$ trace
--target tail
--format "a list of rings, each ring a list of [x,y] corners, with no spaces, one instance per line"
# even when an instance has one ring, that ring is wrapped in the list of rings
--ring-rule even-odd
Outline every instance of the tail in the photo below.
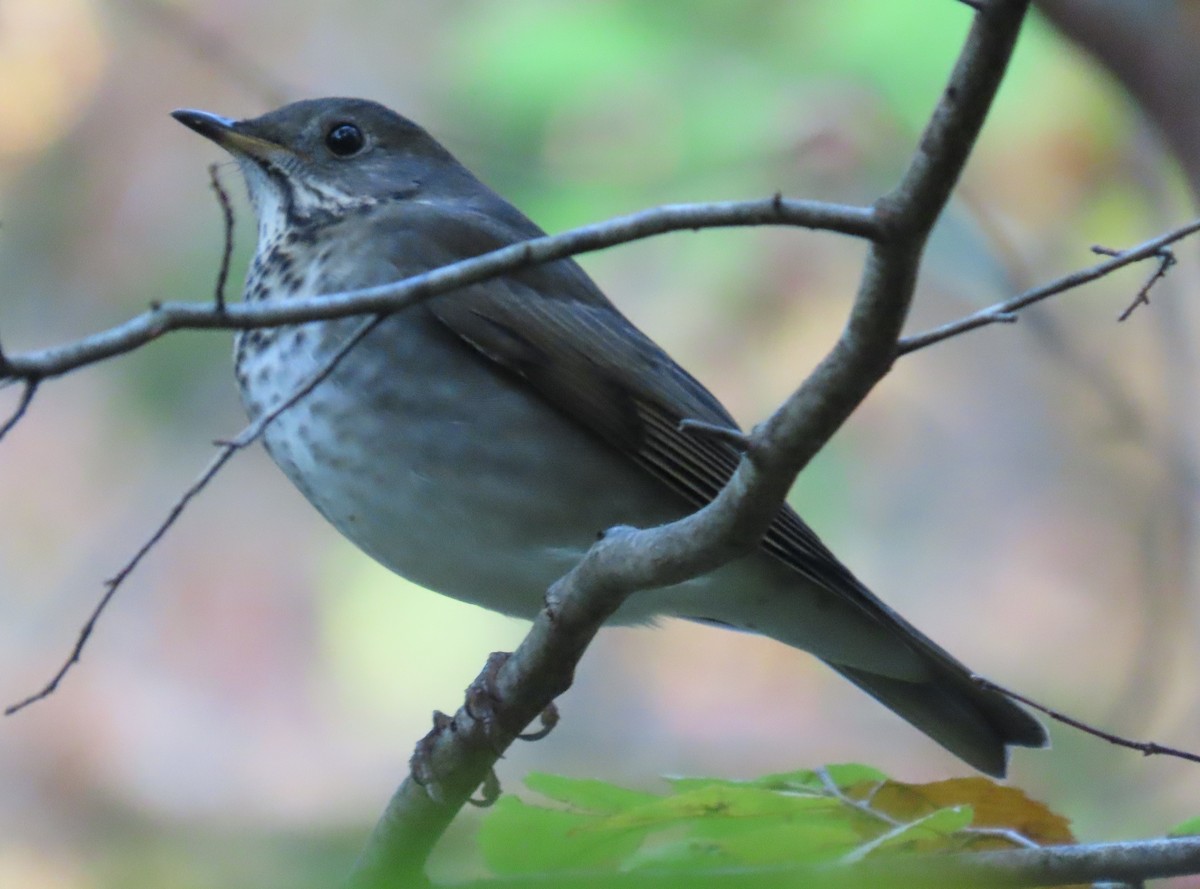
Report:
[[[965,667],[928,640],[923,638],[922,653],[928,658],[931,678],[921,681],[906,681],[830,662],[831,667],[948,750],[982,772],[1001,779],[1007,773],[1009,746],[1046,747],[1049,742],[1044,726],[1026,710],[997,691],[980,686]]]

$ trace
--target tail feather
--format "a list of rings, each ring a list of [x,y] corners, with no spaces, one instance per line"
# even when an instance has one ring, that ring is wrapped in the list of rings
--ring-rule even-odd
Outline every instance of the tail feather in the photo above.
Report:
[[[1006,775],[1009,746],[1044,747],[1050,743],[1044,726],[1026,710],[996,691],[982,687],[973,681],[966,669],[940,650],[942,656],[933,660],[934,675],[927,681],[907,681],[833,663],[831,667],[948,750],[984,773],[1000,778]]]

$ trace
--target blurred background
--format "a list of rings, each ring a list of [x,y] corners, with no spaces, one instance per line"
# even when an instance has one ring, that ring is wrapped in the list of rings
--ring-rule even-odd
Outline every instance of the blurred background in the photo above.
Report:
[[[204,169],[220,152],[167,117],[181,105],[243,118],[296,98],[339,94],[372,97],[422,122],[474,170],[551,232],[665,202],[787,195],[866,203],[895,183],[960,46],[971,10],[953,0],[770,0],[353,2],[0,0],[0,341],[12,353],[64,342],[120,322],[157,300],[210,299],[222,245],[222,221]],[[384,572],[339,538],[258,450],[239,456],[189,510],[117,598],[59,693],[0,725],[0,886],[45,887],[273,887],[328,884],[344,873],[437,709],[453,710],[490,651],[515,646],[525,625],[432,595]],[[792,500],[827,542],[884,599],[985,676],[1124,735],[1200,750],[1197,638],[1197,243],[1183,243],[1179,265],[1125,324],[1115,322],[1152,269],[1130,269],[1000,325],[906,357],[798,482]],[[174,334],[134,354],[46,383],[25,420],[0,444],[0,699],[9,704],[40,687],[61,663],[107,578],[142,542],[212,454],[211,440],[236,434],[244,422],[232,380],[228,332]],[[965,774],[968,769],[807,655],[751,637],[671,621],[656,629],[608,629],[590,650],[548,740],[514,748],[498,772],[509,791],[533,768],[656,788],[659,774],[753,775],[843,761],[864,761],[911,782]],[[1034,16],[956,200],[931,243],[910,328],[923,330],[1095,261],[1089,246],[1128,247],[1192,216],[1187,172],[1165,149],[1159,130],[1100,63]],[[745,425],[765,417],[837,337],[859,274],[861,244],[828,234],[762,229],[675,234],[581,258],[613,301],[719,395]],[[1053,750],[1016,754],[1012,780],[1069,817],[1086,840],[1157,835],[1200,810],[1200,769],[1176,760],[1142,757],[1055,725]],[[476,875],[468,812],[442,848],[434,872],[446,878]],[[234,167],[223,165],[237,211],[236,279],[252,248],[253,226]],[[1160,0],[1161,22],[1183,41],[1191,24]],[[20,393],[0,391],[5,417]]]

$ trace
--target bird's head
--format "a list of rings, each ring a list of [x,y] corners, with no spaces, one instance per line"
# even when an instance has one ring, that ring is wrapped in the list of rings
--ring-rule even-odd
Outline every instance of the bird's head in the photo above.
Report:
[[[295,102],[256,118],[233,120],[200,110],[183,109],[172,112],[177,120],[224,148],[239,162],[262,231],[275,229],[322,214],[341,214],[352,208],[398,199],[445,197],[474,179],[436,140],[417,124],[377,103],[361,99],[327,98]]]

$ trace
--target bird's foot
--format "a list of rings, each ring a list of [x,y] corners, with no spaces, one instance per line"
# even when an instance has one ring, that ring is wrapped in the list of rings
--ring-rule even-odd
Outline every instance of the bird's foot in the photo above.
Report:
[[[508,733],[500,724],[497,705],[503,700],[496,683],[500,671],[511,656],[510,652],[493,652],[489,656],[483,670],[467,689],[465,707],[468,714],[482,724],[486,735],[497,755],[502,755],[506,746]],[[515,740],[536,741],[546,737],[558,723],[560,717],[556,706],[552,701],[540,714],[541,729],[526,733],[515,733]]]
[[[478,808],[487,808],[494,804],[499,798],[501,794],[501,785],[494,769],[489,770],[480,787],[480,797],[469,797],[466,802]]]
[[[522,741],[533,742],[545,738],[558,724],[560,716],[556,703],[552,702],[539,715],[541,728],[537,730],[518,734],[517,739]]]
[[[429,798],[435,802],[441,803],[445,801],[432,766],[432,753],[434,745],[443,732],[452,730],[453,718],[442,712],[435,710],[433,714],[433,727],[416,745],[409,761],[410,773],[414,782],[424,789]]]
[[[444,731],[454,731],[454,719],[441,711],[434,711],[432,728],[417,744],[410,759],[410,773],[414,782],[423,789],[429,798],[436,803],[445,804],[446,800],[432,765],[432,750],[438,738]],[[494,770],[490,768],[480,787],[482,796],[468,798],[466,802],[477,807],[489,807],[501,796],[501,786]]]

